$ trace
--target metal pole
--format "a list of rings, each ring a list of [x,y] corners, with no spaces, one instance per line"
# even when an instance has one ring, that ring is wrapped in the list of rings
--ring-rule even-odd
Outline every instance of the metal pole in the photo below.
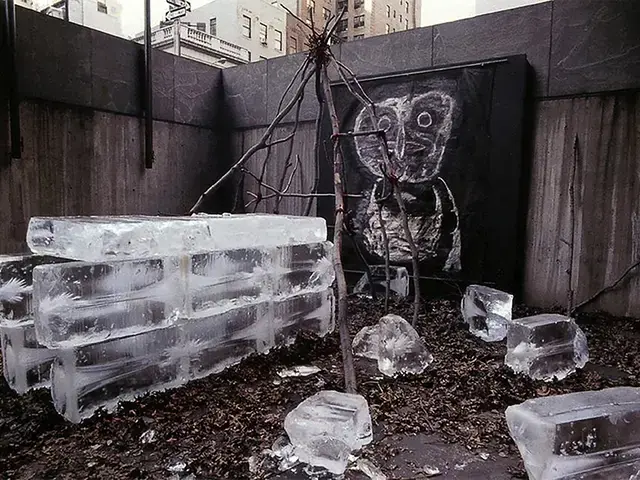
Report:
[[[69,22],[69,0],[65,0],[65,4],[64,2],[65,8],[65,21]]]
[[[8,56],[9,102],[10,124],[11,152],[11,158],[16,159],[21,159],[21,141],[20,120],[19,103],[17,81],[16,56],[16,19],[15,4],[14,0],[6,0],[5,2],[7,25],[7,39]]]
[[[180,56],[181,54],[181,44],[180,40],[181,28],[181,22],[179,18],[174,21],[175,36],[174,40],[175,44],[175,52],[176,56]]]
[[[152,77],[152,63],[151,32],[151,4],[150,0],[145,0],[145,40],[144,47],[145,69],[145,161],[145,168],[152,168],[154,159],[153,144],[153,100]]]

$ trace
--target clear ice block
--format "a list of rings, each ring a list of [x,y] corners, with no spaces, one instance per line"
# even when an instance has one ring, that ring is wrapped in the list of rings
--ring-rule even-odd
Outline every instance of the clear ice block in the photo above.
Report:
[[[121,400],[130,400],[145,393],[179,386],[187,381],[184,366],[183,348],[179,348],[182,337],[178,327],[166,327],[132,336],[114,339],[103,342],[59,350],[51,368],[51,392],[55,410],[70,421],[76,423],[91,416],[98,408],[113,409]]]
[[[247,248],[272,247],[325,241],[327,233],[325,220],[318,217],[301,217],[263,214],[221,215],[208,215],[203,214],[187,217],[115,216],[89,217],[33,217],[28,225],[27,242],[32,252],[86,261],[97,261],[130,258],[142,258],[152,256],[169,256],[208,251]]]
[[[334,330],[334,298],[333,289],[329,288],[322,292],[305,293],[274,302],[273,311],[273,325],[275,344],[280,345],[289,345],[293,343],[300,332],[307,332],[319,337],[323,337]]]
[[[283,246],[276,249],[275,256],[276,267],[275,272],[277,279],[275,287],[275,296],[287,296],[293,293],[298,293],[316,291],[323,291],[332,285],[335,278],[333,263],[333,252],[334,248],[332,242],[324,242],[320,243],[313,243],[291,246]]]
[[[45,256],[27,254],[14,256],[0,255],[0,323],[17,322],[25,320],[32,320],[33,316],[32,296],[33,290],[33,270],[36,266],[53,263],[65,262],[65,259]]]
[[[390,292],[394,293],[398,296],[403,298],[409,296],[409,275],[406,267],[394,266],[390,266],[390,279],[389,286]],[[386,290],[386,274],[384,265],[371,265],[370,269],[375,291],[380,294],[384,294]],[[365,273],[356,284],[354,288],[354,293],[366,294],[370,293],[370,288],[367,274]]]
[[[468,324],[470,332],[484,340],[490,342],[503,340],[507,333],[508,324],[511,320],[512,313],[513,295],[489,287],[478,285],[471,285],[467,288],[463,298],[461,308],[464,321]]]
[[[324,468],[335,474],[344,474],[350,453],[361,448],[372,441],[372,428],[368,405],[366,399],[359,395],[342,393],[334,391],[322,391],[303,401],[285,417],[284,427],[294,448],[294,452],[303,463]]]
[[[32,389],[45,387],[49,387],[50,370],[56,351],[45,348],[37,342],[35,335],[34,321],[24,320],[8,324],[0,325],[0,339],[3,363],[3,374],[9,386],[18,393],[22,394]]]
[[[128,336],[175,323],[184,301],[184,284],[180,257],[171,257],[96,263],[78,262],[38,266],[34,270],[34,295],[36,331],[39,342],[51,348],[64,348],[103,341],[107,339]]]
[[[398,315],[390,314],[381,318],[378,325],[379,342],[378,363],[378,369],[382,374],[393,377],[399,374],[421,374],[433,360],[433,356],[428,351],[424,343],[416,331],[408,322]]]
[[[618,387],[595,391],[589,391],[532,399],[506,409],[506,418],[510,433],[518,447],[530,480],[577,479],[628,479],[640,470],[640,388]]]
[[[522,373],[536,380],[551,381],[555,378],[561,380],[585,365],[589,359],[587,341],[586,337],[572,318],[556,314],[542,314],[513,320],[509,325],[507,336],[507,352],[504,363],[516,373]]]
[[[368,326],[361,329],[354,338],[352,344],[352,350],[354,355],[367,358],[374,360],[378,360],[380,344],[379,329],[378,324],[373,326]]]

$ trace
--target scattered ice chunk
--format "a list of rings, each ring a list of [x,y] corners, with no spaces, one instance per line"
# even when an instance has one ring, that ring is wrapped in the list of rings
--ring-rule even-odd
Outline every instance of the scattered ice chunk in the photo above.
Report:
[[[504,363],[517,373],[523,373],[536,380],[552,381],[554,377],[561,380],[585,365],[589,359],[587,341],[586,337],[572,318],[556,314],[544,314],[512,320],[510,324],[507,335],[507,352]]]
[[[433,477],[441,475],[442,473],[439,468],[438,468],[434,466],[426,465],[423,467],[423,471],[427,477]]]
[[[33,291],[33,269],[37,266],[52,263],[65,262],[65,259],[45,256],[27,254],[14,256],[0,255],[0,324],[10,322],[17,322],[33,319],[32,295]]]
[[[278,374],[281,378],[298,377],[314,375],[322,370],[318,367],[314,366],[295,366],[291,368],[278,371]]]
[[[472,334],[479,337],[484,340],[490,342],[503,340],[507,333],[508,324],[511,320],[512,313],[513,295],[491,288],[479,285],[469,285],[463,298],[461,308],[464,320],[469,325],[469,329]]]
[[[187,217],[117,216],[87,217],[33,217],[30,221],[27,234],[27,242],[32,252],[86,261],[98,261],[128,258],[143,258],[151,256],[168,256],[208,251],[247,248],[272,247],[325,241],[327,237],[326,221],[318,217],[300,217],[280,215],[256,214],[226,215],[208,215],[202,214]]]
[[[41,344],[53,348],[65,348],[102,341],[107,339],[128,336],[175,323],[184,297],[180,261],[180,257],[173,257],[93,263],[75,262],[37,266],[33,271],[36,333]]]
[[[156,432],[155,430],[151,429],[146,431],[140,436],[140,442],[143,444],[147,444],[155,442]]]
[[[168,471],[172,473],[181,473],[186,471],[187,466],[185,462],[178,462],[168,467]]]
[[[274,302],[274,327],[275,344],[280,345],[290,345],[295,341],[297,334],[303,331],[319,337],[323,337],[334,330],[334,298],[333,289],[329,288],[322,292],[307,293],[290,297],[286,299]]]
[[[369,460],[360,458],[358,458],[350,468],[352,470],[356,470],[361,472],[365,475],[372,480],[387,480],[387,477],[381,469]]]
[[[367,358],[374,360],[378,359],[380,345],[379,344],[379,328],[378,324],[373,326],[368,326],[361,329],[355,336],[352,343],[352,350],[354,355]]]
[[[381,318],[378,326],[379,338],[378,368],[383,375],[392,376],[399,374],[421,374],[433,360],[424,343],[416,331],[408,322],[398,315],[390,314]]]
[[[34,321],[24,320],[8,324],[0,325],[0,336],[3,364],[3,374],[9,386],[21,395],[31,389],[49,386],[50,370],[56,351],[45,348],[36,341]]]
[[[638,472],[640,466],[640,388],[617,387],[596,391],[589,391],[537,398],[506,408],[506,418],[510,433],[518,447],[531,480],[566,479],[576,480],[581,479],[627,479]]]
[[[372,438],[371,420],[366,399],[359,395],[342,393],[334,391],[322,391],[303,401],[286,416],[284,425],[299,460],[310,465],[325,468],[335,474],[341,474],[345,471],[350,453],[371,442]]]
[[[182,358],[176,354],[175,346],[179,344],[181,337],[178,327],[168,327],[142,333],[134,336],[114,339],[99,343],[59,350],[51,368],[51,390],[53,402],[56,411],[72,422],[76,423],[91,416],[98,408],[113,409],[119,401],[131,399],[148,392],[162,390],[184,384],[185,380],[181,364]]]
[[[398,296],[403,298],[409,296],[409,275],[406,267],[394,266],[390,266],[390,279],[389,286],[390,292],[394,293]],[[374,286],[374,290],[378,293],[384,294],[386,290],[386,274],[384,265],[371,265],[370,270]],[[361,294],[369,294],[371,290],[366,272],[355,285],[353,292]]]

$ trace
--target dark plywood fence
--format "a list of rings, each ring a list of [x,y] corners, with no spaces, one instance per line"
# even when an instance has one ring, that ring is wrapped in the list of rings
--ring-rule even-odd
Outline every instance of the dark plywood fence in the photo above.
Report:
[[[31,216],[42,215],[149,214],[184,214],[214,177],[215,132],[207,128],[157,121],[154,126],[154,146],[156,158],[153,169],[144,170],[144,122],[139,118],[37,101],[23,101],[21,105],[22,138],[24,143],[22,159],[13,161],[10,166],[0,169],[0,253],[20,252],[26,250],[25,237],[27,222]]]
[[[527,242],[524,290],[526,303],[542,306],[566,305],[570,282],[578,303],[615,281],[632,264],[640,260],[640,121],[640,93],[635,93],[546,101],[537,103],[527,226]],[[621,315],[640,315],[640,268],[614,291],[605,295],[590,307]],[[572,224],[570,185],[574,176],[574,145],[577,139],[578,150],[574,184],[574,228]],[[574,246],[571,259],[572,237]]]

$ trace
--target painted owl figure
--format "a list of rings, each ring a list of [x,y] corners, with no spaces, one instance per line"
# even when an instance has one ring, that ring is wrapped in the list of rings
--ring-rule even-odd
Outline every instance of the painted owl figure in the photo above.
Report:
[[[454,197],[445,181],[439,176],[447,142],[450,138],[455,104],[453,98],[445,93],[436,90],[423,94],[389,98],[375,105],[376,120],[363,108],[355,119],[355,131],[384,130],[387,139],[388,153],[393,175],[401,185],[411,232],[418,249],[421,262],[430,261],[446,271],[457,271],[461,269],[461,244],[458,213]],[[382,142],[374,135],[355,137],[354,142],[359,161],[376,177],[376,181],[358,207],[357,217],[362,239],[367,251],[380,258],[384,258],[384,245],[378,211],[380,207],[389,242],[391,262],[404,263],[411,261],[410,249],[404,234],[398,208],[393,198],[388,199],[379,206],[375,199],[381,197],[376,192],[384,182],[382,170]]]

